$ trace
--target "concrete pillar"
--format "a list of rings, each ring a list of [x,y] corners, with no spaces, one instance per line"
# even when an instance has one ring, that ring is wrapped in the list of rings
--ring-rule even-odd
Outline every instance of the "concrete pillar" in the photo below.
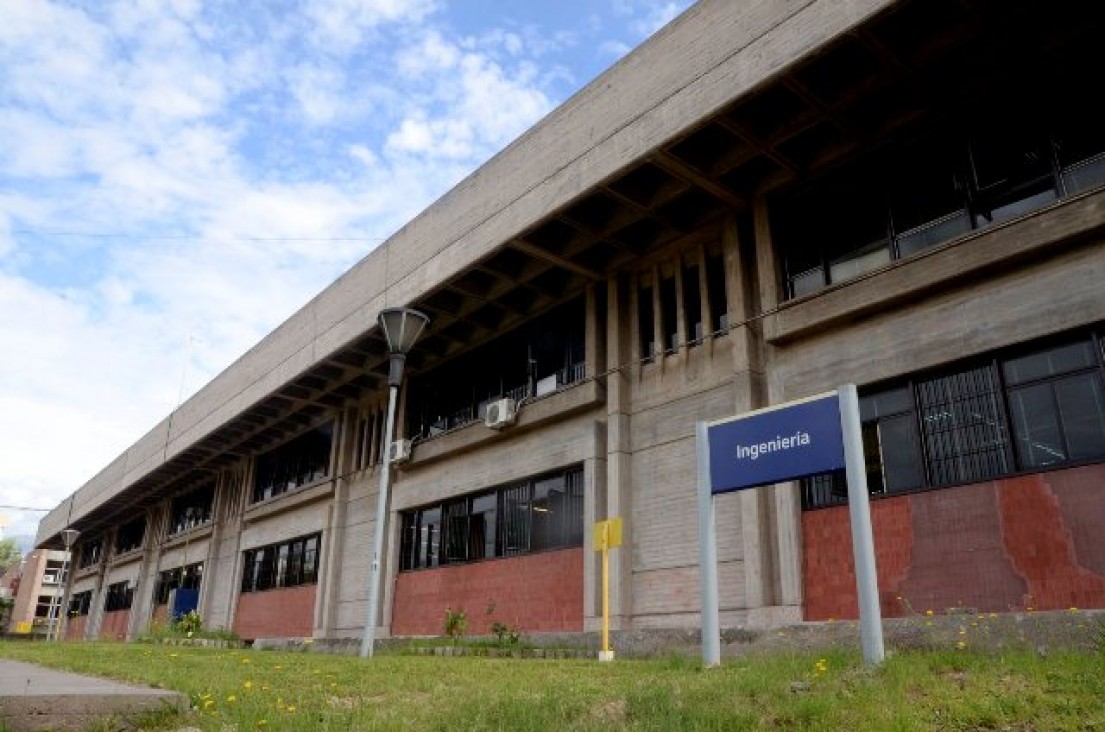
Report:
[[[760,490],[767,492],[771,528],[770,547],[773,558],[773,576],[772,580],[773,608],[764,621],[773,624],[800,621],[802,616],[803,591],[801,569],[802,559],[800,495],[797,481],[790,481]],[[753,207],[756,279],[758,285],[756,311],[762,314],[776,309],[785,296],[781,272],[770,227],[769,207],[762,197],[756,200]],[[773,347],[760,339],[764,373],[763,386],[769,404],[782,403],[787,397],[780,383],[768,377]]]
[[[615,277],[608,280],[606,311],[606,380],[607,410],[605,470],[605,505],[600,507],[602,515],[596,515],[595,520],[621,516],[623,523],[623,546],[611,553],[609,581],[610,591],[610,625],[612,630],[626,630],[631,628],[632,600],[632,554],[633,526],[631,482],[630,423],[631,391],[630,375],[625,368],[638,348],[633,342],[637,319],[631,306],[637,299],[631,292],[626,292],[625,281]],[[654,286],[654,308],[659,290]]]
[[[360,438],[359,427],[361,419],[369,419],[369,414],[361,407],[355,407],[346,411],[336,423],[335,438],[336,447],[335,458],[332,462],[335,479],[334,495],[328,513],[326,529],[320,546],[319,567],[319,583],[317,587],[314,630],[315,637],[330,638],[334,632],[339,593],[341,558],[344,546],[344,527],[349,486],[354,474],[356,455],[370,447],[366,444],[357,444]],[[367,456],[361,461],[367,463]]]

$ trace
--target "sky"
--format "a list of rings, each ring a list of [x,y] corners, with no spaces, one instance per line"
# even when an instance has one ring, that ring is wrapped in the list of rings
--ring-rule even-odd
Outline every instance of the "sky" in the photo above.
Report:
[[[688,0],[172,0],[84,1],[0,0],[0,464],[0,523],[5,537],[33,536],[42,513],[20,507],[52,508],[87,481],[196,391],[426,206],[692,3]]]

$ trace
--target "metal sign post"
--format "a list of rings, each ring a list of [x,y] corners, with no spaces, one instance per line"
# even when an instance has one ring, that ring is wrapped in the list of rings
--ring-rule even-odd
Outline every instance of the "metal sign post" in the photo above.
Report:
[[[884,652],[869,504],[856,386],[846,384],[835,391],[711,423],[699,422],[696,426],[702,607],[702,648],[704,664],[708,667],[720,665],[720,640],[714,498],[715,494],[757,487],[845,468],[847,476],[864,661],[876,665],[884,660]]]
[[[602,605],[603,609],[602,648],[598,657],[600,661],[610,661],[614,660],[614,654],[609,645],[609,549],[622,546],[622,521],[620,516],[594,523],[594,536],[595,550],[602,552]]]

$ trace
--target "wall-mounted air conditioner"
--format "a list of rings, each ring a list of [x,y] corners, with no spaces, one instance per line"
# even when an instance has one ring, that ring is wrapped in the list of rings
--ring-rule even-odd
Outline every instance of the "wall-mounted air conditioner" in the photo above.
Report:
[[[535,385],[535,396],[543,396],[555,392],[558,387],[558,375],[554,373],[537,381]]]
[[[506,426],[514,423],[516,416],[516,405],[513,399],[503,398],[490,403],[487,407],[485,418],[485,425],[490,428],[495,429],[501,429]]]
[[[390,463],[399,463],[404,462],[410,459],[412,446],[411,440],[407,439],[401,439],[392,442],[389,446],[387,458]]]

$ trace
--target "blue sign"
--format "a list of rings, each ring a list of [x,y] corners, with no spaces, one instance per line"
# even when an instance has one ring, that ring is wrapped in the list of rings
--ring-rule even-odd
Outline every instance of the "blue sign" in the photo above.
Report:
[[[844,468],[845,464],[838,394],[834,392],[828,395],[756,412],[732,419],[707,425],[710,465],[711,492],[715,494],[792,480]]]

